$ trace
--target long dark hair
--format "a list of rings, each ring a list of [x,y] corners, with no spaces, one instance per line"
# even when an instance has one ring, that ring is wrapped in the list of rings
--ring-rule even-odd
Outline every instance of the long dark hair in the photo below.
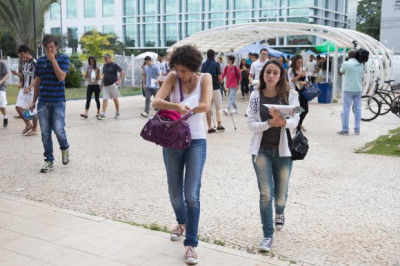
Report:
[[[88,63],[90,67],[90,60],[92,59],[94,62],[93,68],[96,69],[97,68],[97,64],[96,60],[94,56],[90,56],[88,59]]]
[[[266,89],[266,83],[264,79],[264,73],[268,65],[273,64],[277,66],[280,70],[280,75],[279,80],[276,86],[276,88],[277,92],[281,99],[283,99],[286,104],[288,101],[288,94],[290,89],[286,80],[285,71],[282,65],[279,60],[275,59],[272,59],[267,62],[262,69],[260,73],[259,84],[259,90],[261,91],[265,89]]]
[[[293,72],[294,73],[292,74],[297,73],[296,70],[296,65],[298,60],[302,59],[302,56],[300,55],[295,55],[292,59],[291,67]],[[303,63],[304,65],[304,62]]]

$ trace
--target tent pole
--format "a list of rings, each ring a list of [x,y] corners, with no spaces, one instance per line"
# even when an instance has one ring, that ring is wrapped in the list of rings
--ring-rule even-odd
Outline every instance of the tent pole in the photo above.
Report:
[[[329,55],[330,51],[330,46],[327,46],[327,51],[326,58],[327,56],[326,61],[327,65],[326,70],[326,82],[329,83],[329,69],[330,71],[329,67],[330,57]]]
[[[337,90],[338,76],[338,47],[335,45],[334,59],[333,64],[333,83],[332,92],[333,98],[337,98],[338,94]]]

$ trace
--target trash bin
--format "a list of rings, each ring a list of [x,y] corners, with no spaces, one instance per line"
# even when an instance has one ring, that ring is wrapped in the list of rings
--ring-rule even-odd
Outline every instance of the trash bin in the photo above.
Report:
[[[332,95],[332,84],[330,83],[318,83],[318,87],[320,88],[321,92],[321,93],[318,97],[318,103],[331,103]]]

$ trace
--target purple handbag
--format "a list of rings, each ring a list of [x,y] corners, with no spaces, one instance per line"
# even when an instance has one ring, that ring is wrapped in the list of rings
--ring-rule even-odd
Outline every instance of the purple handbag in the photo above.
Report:
[[[153,116],[155,117],[149,119],[142,130],[140,136],[144,139],[166,148],[185,149],[189,147],[191,142],[191,133],[189,125],[185,121],[194,114],[191,111],[184,116],[175,121],[165,116],[159,115],[159,111]],[[181,102],[183,99],[183,94],[181,88],[181,82],[178,78],[181,98]]]

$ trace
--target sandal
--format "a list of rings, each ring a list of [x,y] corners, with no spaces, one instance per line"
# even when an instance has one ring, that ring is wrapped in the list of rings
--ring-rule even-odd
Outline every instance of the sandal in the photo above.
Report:
[[[80,116],[86,119],[88,118],[88,116],[84,114],[80,114]]]
[[[35,131],[32,130],[23,135],[26,136],[32,136],[37,135],[39,134]]]
[[[32,130],[33,127],[26,127],[22,132],[23,135],[27,133]]]

